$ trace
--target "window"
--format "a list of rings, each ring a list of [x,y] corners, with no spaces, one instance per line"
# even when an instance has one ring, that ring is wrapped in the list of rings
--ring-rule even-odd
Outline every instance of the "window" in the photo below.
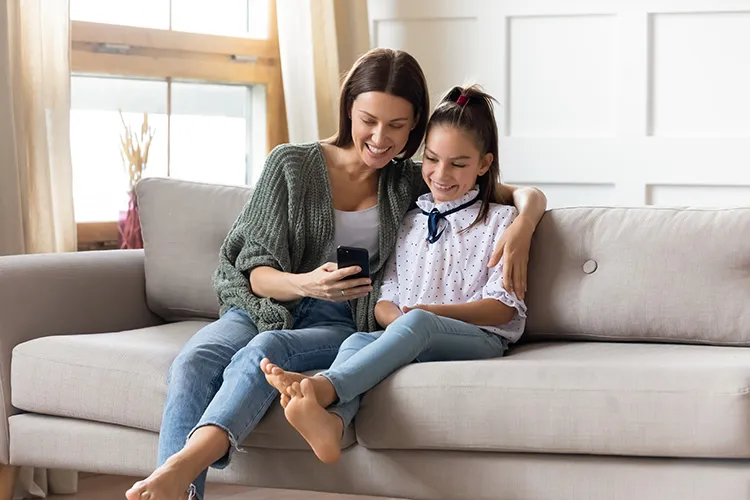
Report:
[[[71,0],[72,35],[71,132],[75,208],[81,246],[85,248],[92,243],[118,239],[116,222],[127,205],[128,178],[120,154],[120,135],[123,129],[122,119],[138,131],[145,113],[155,132],[144,176],[168,176],[187,180],[225,184],[254,184],[260,175],[263,159],[270,148],[287,140],[273,0],[224,0],[218,4],[188,0]]]

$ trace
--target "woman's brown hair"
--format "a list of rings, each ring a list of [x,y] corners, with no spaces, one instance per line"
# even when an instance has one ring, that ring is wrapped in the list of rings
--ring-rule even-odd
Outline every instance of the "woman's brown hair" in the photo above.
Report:
[[[409,135],[406,146],[398,153],[405,159],[411,158],[418,150],[426,130],[429,108],[429,99],[426,81],[422,69],[414,58],[404,51],[381,48],[377,48],[369,51],[360,57],[351,68],[343,82],[340,96],[338,132],[331,142],[336,146],[344,148],[353,145],[351,110],[353,102],[359,95],[368,92],[382,92],[405,99],[412,104],[416,123]]]
[[[454,87],[445,95],[432,114],[427,125],[426,136],[435,126],[447,126],[456,128],[469,134],[473,139],[480,154],[480,159],[488,153],[492,154],[493,158],[488,171],[478,178],[479,192],[481,207],[476,219],[470,227],[485,221],[490,208],[489,204],[503,202],[497,198],[498,187],[500,183],[500,178],[498,154],[498,131],[493,108],[494,98],[488,94],[478,85],[473,85],[466,87]]]

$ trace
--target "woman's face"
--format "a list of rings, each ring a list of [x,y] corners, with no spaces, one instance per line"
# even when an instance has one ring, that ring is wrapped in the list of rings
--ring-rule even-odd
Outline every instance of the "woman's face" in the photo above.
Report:
[[[403,150],[407,143],[409,135],[415,124],[414,109],[410,102],[405,99],[382,92],[366,92],[357,96],[352,105],[351,113],[353,145],[363,163],[369,167],[375,169],[383,168]]]

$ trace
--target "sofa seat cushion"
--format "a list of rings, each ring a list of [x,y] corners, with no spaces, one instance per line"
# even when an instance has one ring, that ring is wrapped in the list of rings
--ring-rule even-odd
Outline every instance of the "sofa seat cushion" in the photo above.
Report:
[[[167,389],[167,373],[172,362],[188,339],[207,323],[203,321],[185,321],[131,331],[101,334],[59,336],[36,339],[17,346],[13,351],[11,382],[13,405],[23,411],[115,424],[155,432],[159,432]],[[243,446],[299,450],[308,450],[309,446],[286,421],[280,406],[276,401],[267,415],[245,441]],[[341,446],[349,446],[355,442],[354,432],[350,427]]]
[[[647,344],[559,342],[527,344],[513,349],[506,358],[483,361],[412,364],[400,370],[365,395],[355,424],[359,443],[371,449],[421,449],[476,450],[668,457],[750,458],[750,348]]]

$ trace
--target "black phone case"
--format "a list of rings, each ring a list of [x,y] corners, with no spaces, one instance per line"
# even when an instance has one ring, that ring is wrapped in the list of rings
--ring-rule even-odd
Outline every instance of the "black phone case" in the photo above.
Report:
[[[370,276],[369,267],[369,253],[366,249],[355,247],[339,246],[337,249],[337,262],[339,269],[355,266],[359,266],[362,270],[360,273],[351,276],[346,279],[368,278]]]

